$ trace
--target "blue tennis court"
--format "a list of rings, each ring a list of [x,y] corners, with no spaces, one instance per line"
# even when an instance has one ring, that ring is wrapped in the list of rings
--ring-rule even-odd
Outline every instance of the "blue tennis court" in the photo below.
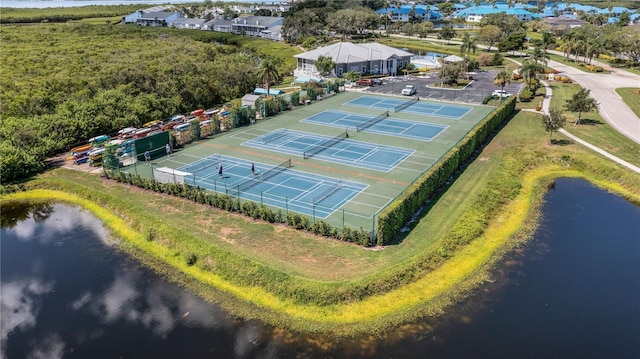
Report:
[[[306,159],[311,158],[384,172],[388,172],[416,151],[403,148],[375,144],[348,139],[348,132],[344,132],[336,137],[331,137],[285,129],[277,129],[266,134],[242,143],[241,145],[300,156]]]
[[[414,139],[424,141],[430,141],[447,128],[448,126],[444,125],[423,123],[414,121],[403,120],[385,116],[381,118],[347,112],[332,110],[327,110],[302,120],[301,122],[348,129],[357,129],[361,131]]]
[[[425,100],[409,103],[413,98],[400,99],[390,98],[384,98],[365,95],[345,103],[348,106],[363,107],[384,110],[391,112],[402,112],[423,115],[428,115],[458,120],[471,111],[471,107],[430,102]],[[409,104],[407,107],[403,106]]]
[[[290,159],[276,166],[253,161],[254,173],[251,172],[252,162],[242,159],[218,154],[214,154],[182,167],[179,170],[194,174],[185,178],[186,183],[220,193],[283,209],[285,212],[290,210],[318,218],[326,218],[368,187],[367,185],[351,181],[347,181],[291,169]],[[222,165],[222,176],[218,173]]]

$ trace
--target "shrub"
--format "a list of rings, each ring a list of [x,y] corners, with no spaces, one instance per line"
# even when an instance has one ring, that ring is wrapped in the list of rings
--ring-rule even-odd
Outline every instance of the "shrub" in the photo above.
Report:
[[[504,57],[501,53],[497,52],[493,54],[493,57],[492,62],[494,66],[498,66],[503,64],[504,58]]]
[[[192,266],[195,265],[198,259],[196,255],[197,254],[191,253],[185,256],[185,262],[188,266]]]
[[[382,210],[378,217],[378,223],[377,244],[384,245],[392,243],[400,228],[415,214],[432,194],[448,185],[458,169],[472,156],[474,152],[509,116],[513,112],[515,105],[515,98],[509,97],[481,122],[475,129],[471,131],[450,151],[437,163],[406,189],[404,193]],[[345,228],[342,235],[345,240],[353,235]]]
[[[519,98],[521,102],[530,102],[533,95],[531,91],[524,89],[526,90],[521,91],[520,95],[519,93]]]
[[[492,99],[496,98],[496,97],[492,95],[489,95],[487,96],[483,99],[482,104],[488,104]]]

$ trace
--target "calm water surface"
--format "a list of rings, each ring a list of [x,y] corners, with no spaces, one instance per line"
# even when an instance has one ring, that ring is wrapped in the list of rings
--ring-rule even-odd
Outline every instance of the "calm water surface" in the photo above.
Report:
[[[294,334],[256,322],[238,319],[147,270],[117,250],[98,221],[82,210],[64,205],[42,206],[31,208],[3,206],[0,256],[1,299],[0,336],[3,358],[359,358],[640,358],[640,208],[618,197],[599,190],[580,180],[560,179],[546,197],[543,220],[534,240],[526,248],[515,251],[496,271],[496,281],[481,288],[470,298],[437,319],[427,318],[413,325],[392,330],[387,336],[347,340]]]

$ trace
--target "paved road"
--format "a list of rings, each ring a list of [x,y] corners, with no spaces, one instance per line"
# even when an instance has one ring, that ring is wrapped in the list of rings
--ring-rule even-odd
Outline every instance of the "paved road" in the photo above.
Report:
[[[599,111],[602,116],[611,126],[624,135],[637,143],[640,143],[640,118],[626,105],[615,91],[616,88],[629,87],[640,88],[640,76],[623,70],[611,68],[605,64],[600,64],[613,72],[608,74],[587,73],[575,68],[553,61],[549,61],[549,66],[561,72],[565,73],[573,80],[578,83],[583,87],[591,90],[591,95],[599,102]]]
[[[559,132],[575,141],[608,158],[636,172],[636,173],[640,173],[640,168],[605,151],[575,136],[564,129],[560,129]],[[542,109],[545,114],[549,115],[550,102],[552,95],[552,89],[546,81],[541,81],[546,88],[546,92],[545,97],[542,104]]]

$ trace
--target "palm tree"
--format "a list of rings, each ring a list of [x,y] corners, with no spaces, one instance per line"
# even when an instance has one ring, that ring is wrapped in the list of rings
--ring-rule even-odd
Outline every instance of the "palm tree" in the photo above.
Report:
[[[536,46],[533,51],[532,58],[535,62],[540,64],[544,66],[548,63],[549,57],[545,52],[540,46]]]
[[[543,71],[543,67],[535,61],[530,59],[526,59],[522,64],[519,69],[520,75],[526,79],[527,84],[530,91],[532,91],[533,85],[533,80],[538,72]]]
[[[472,51],[475,55],[475,53],[477,49],[477,44],[476,37],[471,37],[471,35],[467,32],[465,32],[461,40],[460,54],[462,55],[466,54],[467,61],[469,58],[469,56]]]
[[[270,95],[270,84],[272,80],[277,81],[279,80],[279,74],[277,66],[278,66],[278,62],[272,58],[267,57],[262,59],[257,75],[263,82],[265,86],[267,94],[268,99]]]
[[[511,79],[510,74],[505,70],[503,70],[497,73],[494,79],[494,83],[496,86],[500,86],[502,92],[503,90],[504,92],[504,87],[506,84],[510,84]],[[502,102],[502,95],[501,97],[500,96]]]

